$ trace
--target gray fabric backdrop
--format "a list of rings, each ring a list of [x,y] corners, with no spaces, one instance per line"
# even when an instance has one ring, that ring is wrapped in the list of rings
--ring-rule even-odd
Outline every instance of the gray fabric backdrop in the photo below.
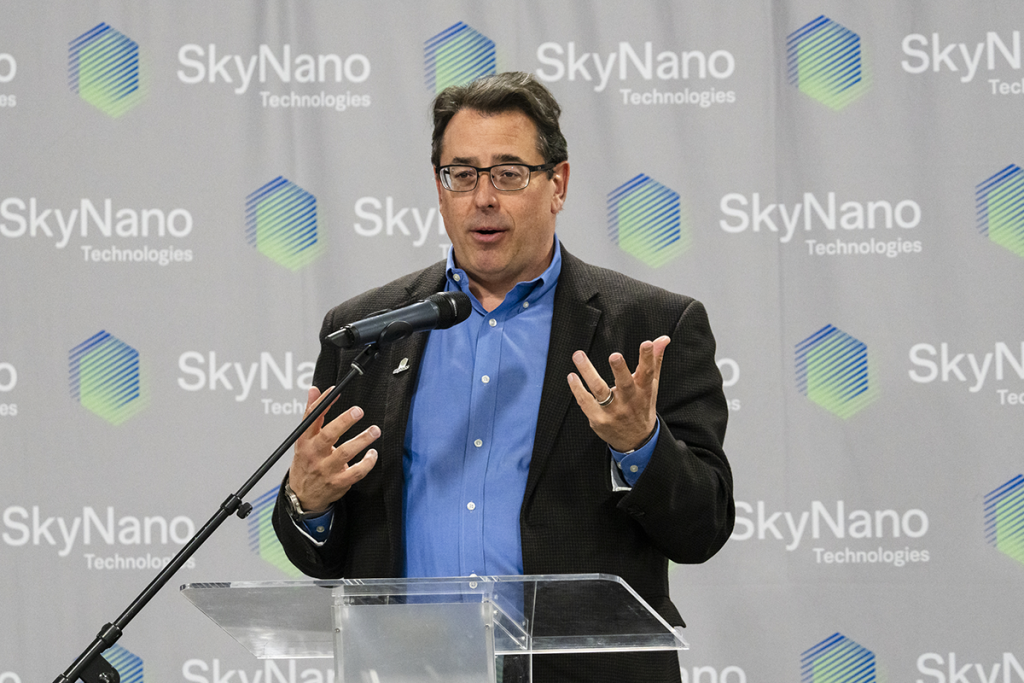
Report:
[[[705,301],[716,336],[732,416],[726,445],[735,473],[738,520],[733,540],[707,565],[671,568],[672,594],[689,625],[683,680],[710,683],[769,681],[1024,681],[1024,328],[1024,220],[1020,208],[1023,8],[1016,2],[514,2],[49,2],[0,1],[0,448],[6,484],[0,497],[0,683],[53,680],[292,428],[311,374],[321,316],[335,302],[443,257],[446,245],[429,168],[429,102],[436,88],[493,70],[531,70],[561,99],[574,173],[558,234],[571,251],[590,261]],[[267,533],[267,497],[286,467],[283,462],[256,488],[254,517],[230,520],[126,632],[115,658],[144,665],[124,681],[326,681],[326,661],[265,667],[176,594],[181,582],[294,577]]]

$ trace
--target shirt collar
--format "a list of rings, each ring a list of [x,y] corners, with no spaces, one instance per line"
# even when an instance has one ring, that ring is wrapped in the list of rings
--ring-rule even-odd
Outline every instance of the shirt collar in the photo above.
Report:
[[[547,294],[556,286],[559,277],[562,263],[559,237],[554,234],[554,251],[551,263],[541,275],[531,280],[517,283],[506,295],[502,303],[495,312],[508,309],[521,310],[524,302],[533,303]],[[475,296],[471,293],[469,286],[469,278],[465,271],[454,264],[454,249],[449,249],[446,267],[446,284],[445,291],[461,291],[469,295],[474,310],[482,314],[484,313],[482,306]]]

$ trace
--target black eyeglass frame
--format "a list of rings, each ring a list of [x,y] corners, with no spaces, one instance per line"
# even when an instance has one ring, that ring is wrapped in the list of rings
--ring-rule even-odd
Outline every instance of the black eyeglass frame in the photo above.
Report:
[[[516,162],[505,162],[486,167],[477,167],[467,164],[450,164],[438,167],[436,173],[443,187],[447,190],[453,192],[472,192],[477,188],[481,174],[486,172],[493,187],[497,190],[503,192],[515,192],[524,190],[529,186],[533,173],[542,171],[547,172],[553,170],[559,163],[553,162],[537,165],[532,165]],[[502,166],[515,166],[527,168],[529,172],[526,183],[523,187],[515,189],[504,189],[496,186],[491,170]],[[451,173],[444,173],[453,167],[464,168],[473,168],[476,172],[476,181],[473,187],[463,190],[453,189],[450,185]]]

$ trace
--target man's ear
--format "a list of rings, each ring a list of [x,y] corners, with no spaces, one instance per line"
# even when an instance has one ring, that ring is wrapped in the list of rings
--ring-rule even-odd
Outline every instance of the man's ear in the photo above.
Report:
[[[566,197],[570,171],[569,161],[563,161],[554,168],[551,180],[554,184],[554,190],[551,208],[553,214],[557,214],[563,208]]]
[[[440,181],[436,168],[431,166],[434,176],[435,183],[438,195],[438,205],[440,206],[442,202],[444,189]]]

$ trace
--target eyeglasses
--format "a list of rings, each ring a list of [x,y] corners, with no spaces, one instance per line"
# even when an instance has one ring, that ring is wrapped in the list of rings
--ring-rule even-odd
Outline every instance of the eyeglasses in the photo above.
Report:
[[[529,184],[532,173],[542,171],[550,171],[558,164],[548,163],[540,165],[532,165],[513,163],[506,163],[483,168],[466,165],[450,165],[442,166],[437,169],[437,174],[443,187],[448,190],[456,192],[468,192],[476,189],[480,175],[486,172],[490,177],[491,183],[499,191],[516,191],[525,189]]]

